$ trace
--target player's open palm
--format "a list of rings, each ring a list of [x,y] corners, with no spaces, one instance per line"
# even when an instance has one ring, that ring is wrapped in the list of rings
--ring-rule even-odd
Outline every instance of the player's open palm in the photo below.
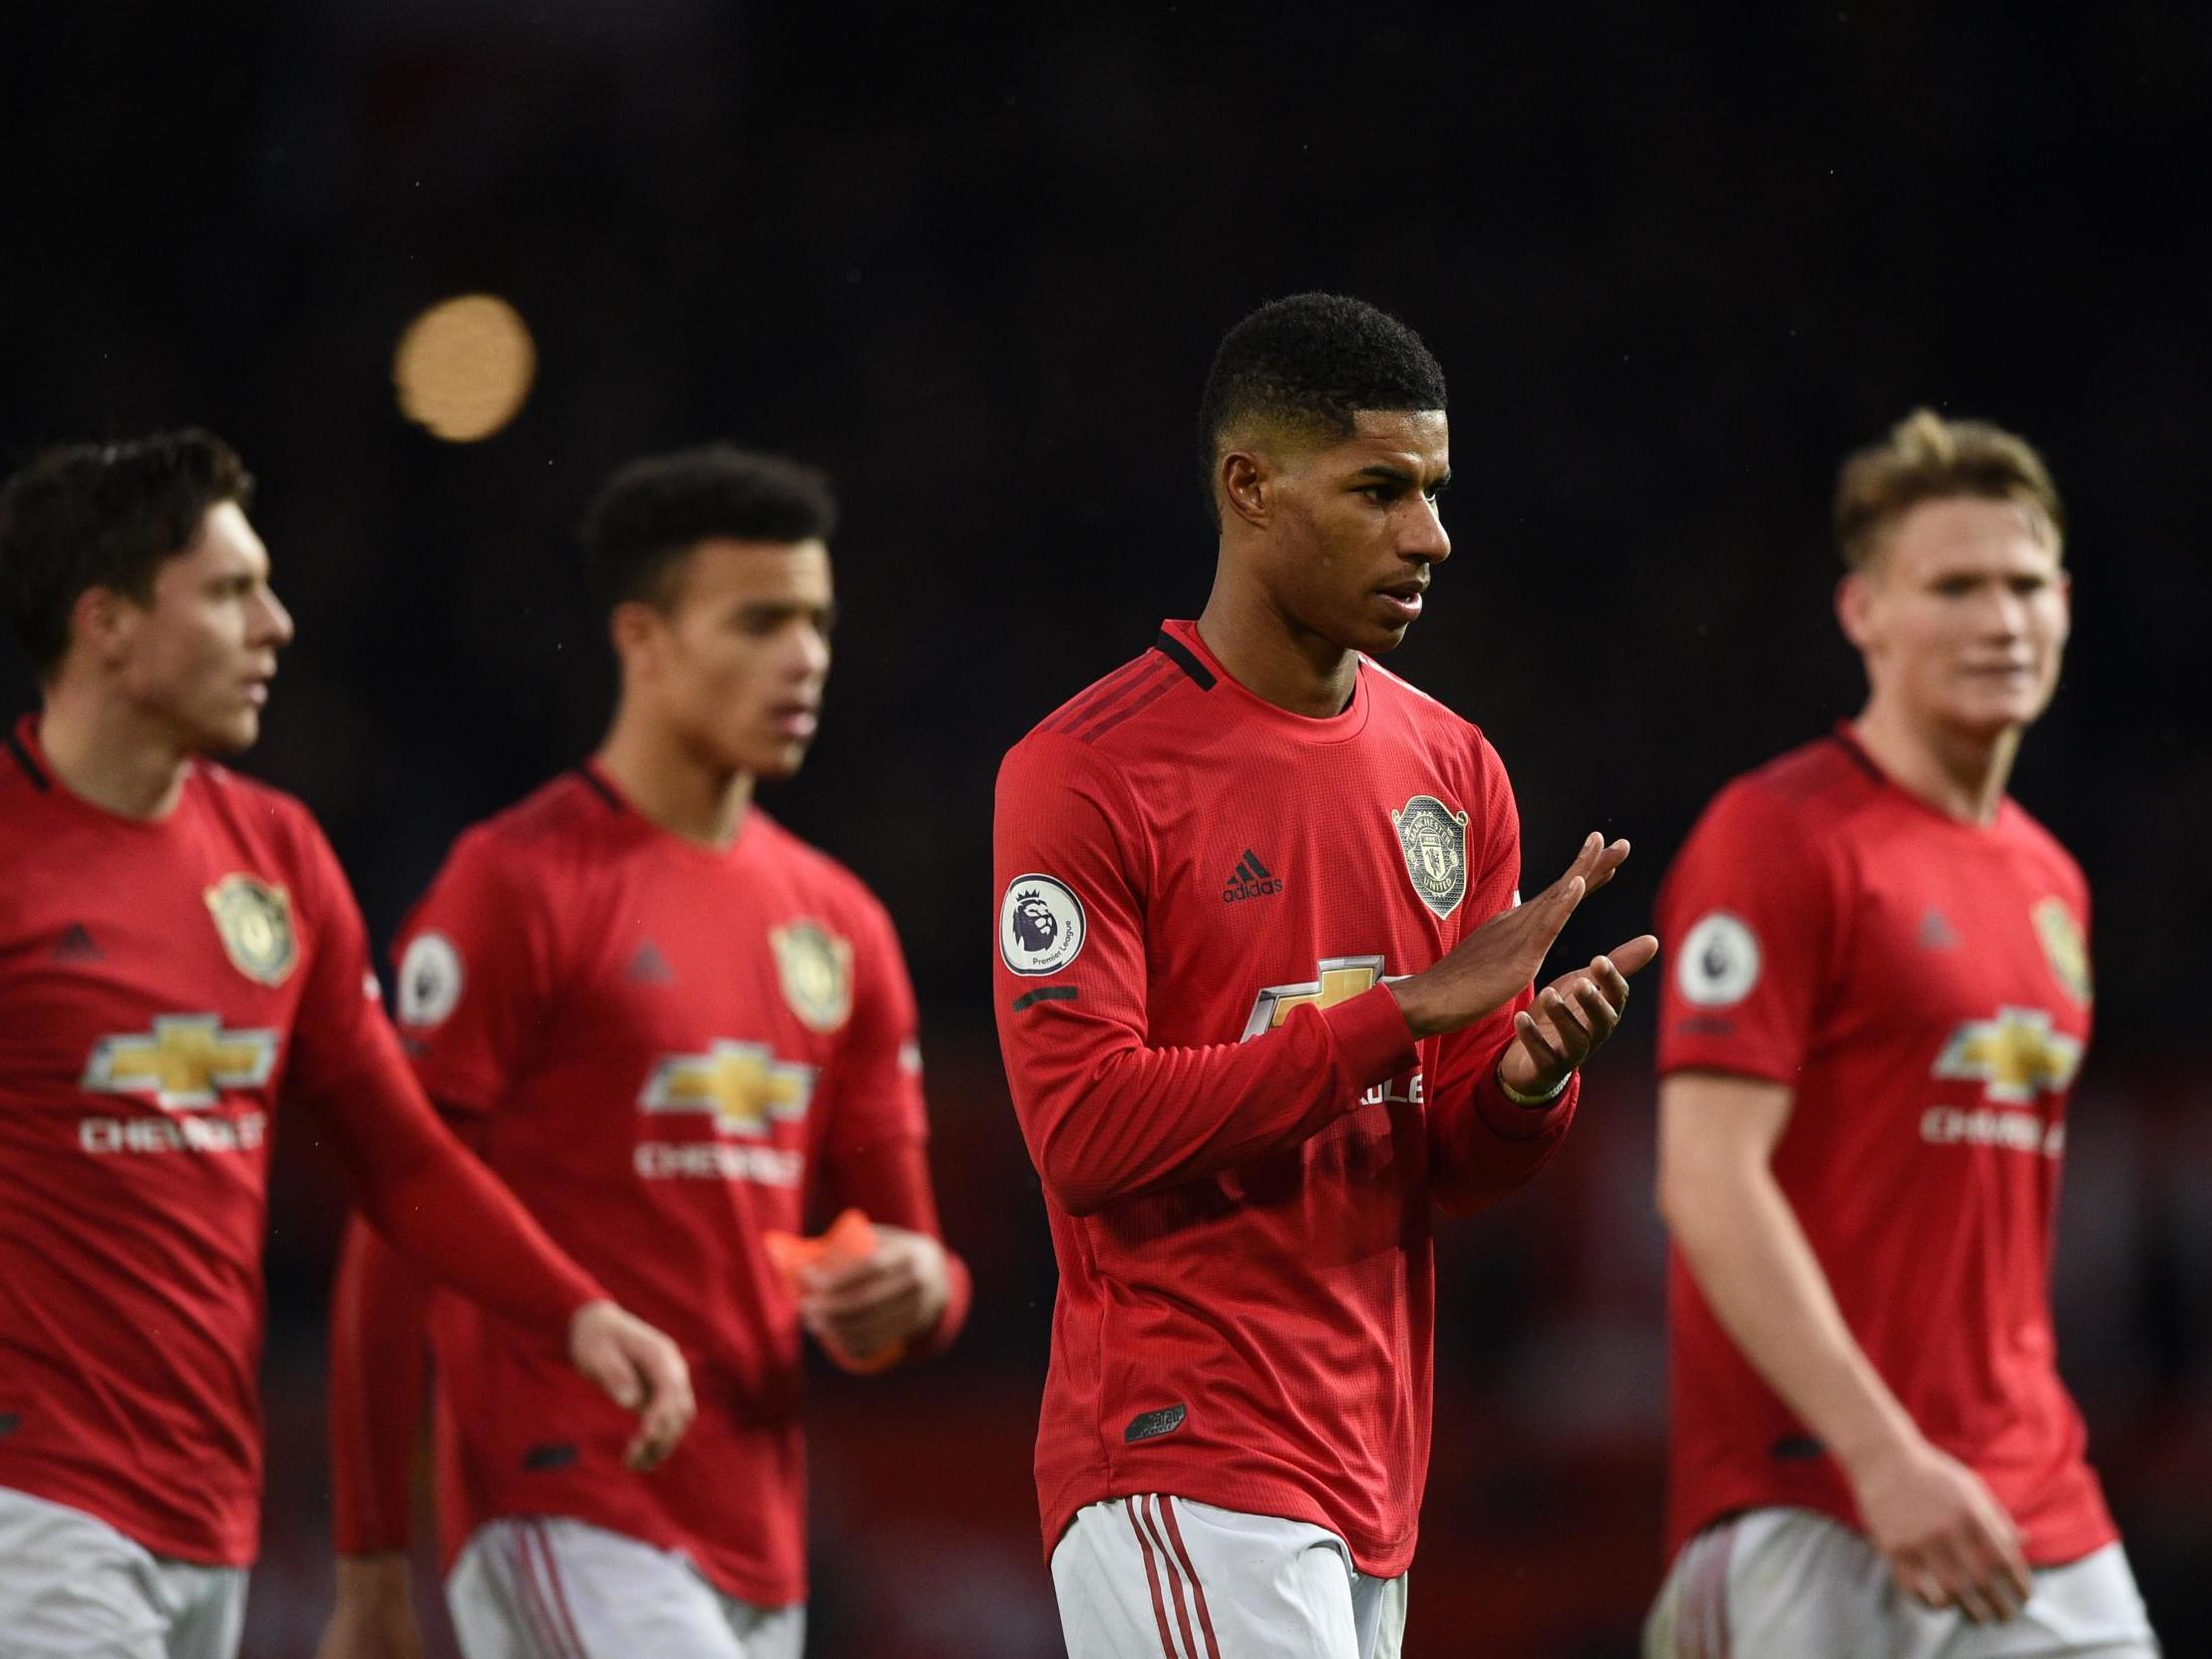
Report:
[[[1531,983],[1560,932],[1585,896],[1608,882],[1630,853],[1629,843],[1620,840],[1608,845],[1593,831],[1566,872],[1540,893],[1483,924],[1428,970],[1395,983],[1393,989],[1416,1037],[1427,1037],[1461,1029],[1511,1002]]]
[[[1887,1561],[1901,1587],[1931,1607],[1957,1605],[1978,1623],[1998,1622],[2014,1617],[2032,1590],[2015,1522],[1980,1477],[1959,1460],[1924,1442],[1900,1452],[1856,1478],[1856,1497],[1868,1535]]]
[[[625,1452],[625,1463],[633,1469],[646,1470],[663,1461],[689,1427],[696,1410],[687,1364],[674,1343],[667,1336],[607,1300],[583,1305],[571,1319],[568,1351],[574,1367],[619,1405],[640,1415],[639,1429]]]

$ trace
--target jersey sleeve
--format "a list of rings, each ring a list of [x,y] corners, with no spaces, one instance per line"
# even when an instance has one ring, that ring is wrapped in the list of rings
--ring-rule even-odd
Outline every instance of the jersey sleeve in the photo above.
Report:
[[[1822,987],[1831,973],[1840,911],[1839,885],[1824,844],[1802,813],[1768,790],[1740,781],[1718,796],[1694,829],[1664,880],[1657,909],[1663,973],[1658,1065],[1661,1075],[1694,1068],[1794,1084],[1809,1047]]]
[[[1033,735],[1009,753],[998,778],[994,817],[995,880],[1000,902],[993,1005],[1012,1097],[1032,1159],[1054,1199],[1071,1214],[1091,1214],[1117,1201],[1161,1191],[1295,1144],[1356,1106],[1362,1092],[1415,1064],[1414,1040],[1392,994],[1382,986],[1324,1011],[1301,1007],[1279,1028],[1249,1041],[1201,1046],[1154,1046],[1148,1041],[1145,831],[1123,784],[1089,745],[1073,738]]]
[[[926,1127],[916,997],[890,915],[870,896],[852,919],[855,957],[853,1007],[832,1086],[824,1143],[825,1181],[832,1211],[857,1206],[877,1222],[942,1239],[926,1158]],[[963,1326],[971,1296],[969,1273],[957,1254],[946,1251],[949,1297],[934,1329],[908,1347],[916,1359],[944,1351]]]
[[[316,924],[303,972],[309,976],[295,1019],[284,1092],[315,1111],[334,1142],[369,1221],[418,1268],[499,1314],[552,1338],[564,1335],[568,1318],[583,1303],[603,1299],[605,1292],[553,1243],[502,1183],[464,1147],[435,1111],[407,1063],[369,971],[366,933],[348,884],[320,833],[308,826],[298,870],[305,912]]]
[[[1533,1005],[1536,988],[1531,984],[1504,1007],[1441,1039],[1427,1114],[1431,1190],[1439,1205],[1453,1214],[1469,1214],[1499,1200],[1533,1178],[1548,1162],[1568,1132],[1579,1101],[1580,1070],[1570,1076],[1561,1095],[1543,1106],[1522,1106],[1504,1095],[1497,1067],[1514,1038],[1514,1016]],[[1519,903],[1521,851],[1518,809],[1503,763],[1486,740],[1478,737],[1477,763],[1484,806],[1483,861],[1465,899],[1472,926],[1478,927]]]
[[[543,888],[525,878],[516,852],[486,835],[465,836],[405,924],[395,948],[397,1017],[405,1045],[425,1090],[448,1111],[490,1113],[525,1066],[549,1005],[552,977],[551,922],[541,898]]]

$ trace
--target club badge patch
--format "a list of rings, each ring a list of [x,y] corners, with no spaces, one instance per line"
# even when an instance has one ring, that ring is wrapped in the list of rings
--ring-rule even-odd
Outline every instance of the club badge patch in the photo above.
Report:
[[[246,977],[267,987],[279,987],[297,967],[297,949],[287,890],[242,873],[232,873],[202,894],[230,962]]]
[[[1717,911],[1706,914],[1689,930],[1675,956],[1676,988],[1686,1002],[1701,1008],[1725,1008],[1741,1002],[1756,985],[1762,964],[1758,940],[1748,925],[1729,913]]]
[[[1465,898],[1467,880],[1466,857],[1467,813],[1454,813],[1436,797],[1421,793],[1390,813],[1416,896],[1440,919],[1448,918]]]
[[[464,986],[465,975],[459,953],[447,936],[427,931],[411,941],[400,963],[397,990],[399,1023],[412,1029],[440,1026],[456,1009]]]
[[[2092,979],[2085,939],[2072,913],[2059,898],[2052,896],[2041,900],[2031,910],[2032,921],[2052,974],[2076,1005],[2087,1006],[2092,999]]]
[[[769,931],[769,939],[777,962],[783,992],[792,1010],[808,1028],[827,1035],[845,1026],[852,1011],[853,946],[812,920],[799,920]]]
[[[1002,960],[1011,972],[1024,976],[1046,976],[1069,966],[1081,952],[1087,933],[1087,920],[1080,901],[1065,884],[1048,875],[1030,874],[1017,877],[1006,890],[999,917],[999,942]]]

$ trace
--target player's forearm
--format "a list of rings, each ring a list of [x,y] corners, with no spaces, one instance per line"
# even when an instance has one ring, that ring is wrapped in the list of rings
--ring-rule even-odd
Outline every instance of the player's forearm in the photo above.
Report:
[[[1757,1372],[1846,1468],[1857,1468],[1917,1437],[1917,1428],[1849,1331],[1825,1275],[1786,1198],[1762,1160],[1668,1175],[1661,1188],[1661,1209],[1693,1277],[1720,1324]]]
[[[329,1390],[331,1470],[336,1547],[342,1556],[374,1556],[405,1549],[409,1541],[413,1453],[425,1393],[427,1295],[419,1278],[356,1216],[348,1220],[332,1297]]]
[[[1118,1201],[1162,1191],[1299,1144],[1328,1123],[1356,1108],[1362,1092],[1417,1063],[1411,1034],[1387,989],[1380,988],[1324,1011],[1299,1010],[1284,1027],[1246,1043],[1159,1049],[1124,1040],[1049,1047],[1032,1039],[1023,1045],[1014,1092],[1033,1159],[1048,1190],[1070,1214],[1090,1214]]]

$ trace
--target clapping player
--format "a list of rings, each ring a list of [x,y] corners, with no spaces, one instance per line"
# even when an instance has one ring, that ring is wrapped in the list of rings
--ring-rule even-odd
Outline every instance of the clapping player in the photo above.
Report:
[[[1478,729],[1379,665],[1417,618],[1450,548],[1436,503],[1450,476],[1443,373],[1420,339],[1395,319],[1354,299],[1308,293],[1263,306],[1223,339],[1200,410],[1200,461],[1221,534],[1214,588],[1199,621],[1166,622],[1152,648],[1045,718],[1004,759],[996,799],[997,1021],[1015,1106],[1041,1179],[1061,1278],[1035,1462],[1046,1544],[1072,1659],[1376,1659],[1398,1653],[1429,1444],[1434,1311],[1431,1205],[1471,1213],[1531,1179],[1568,1131],[1581,1063],[1611,1033],[1656,942],[1645,936],[1536,992],[1531,980],[1579,900],[1609,879],[1629,849],[1591,836],[1562,877],[1519,906],[1519,815],[1501,760]]]

